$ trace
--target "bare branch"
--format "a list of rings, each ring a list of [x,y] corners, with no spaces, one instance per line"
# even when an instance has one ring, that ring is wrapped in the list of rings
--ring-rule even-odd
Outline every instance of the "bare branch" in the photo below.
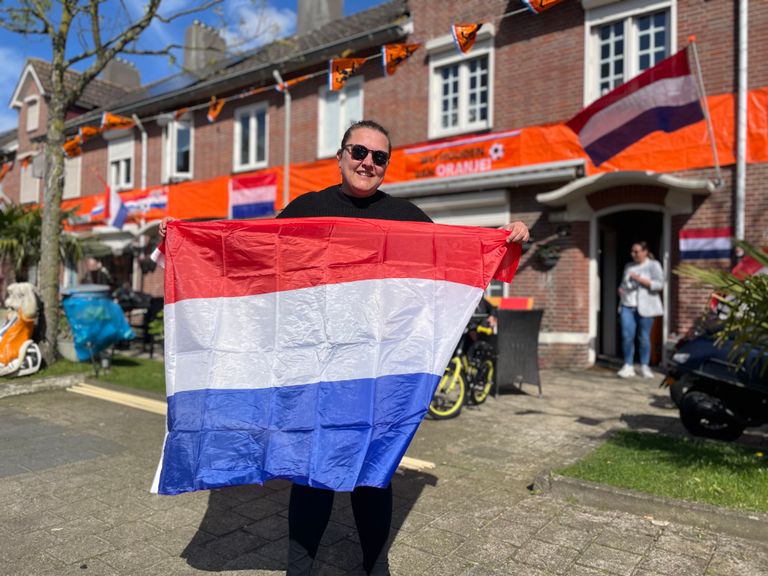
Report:
[[[157,20],[163,23],[170,23],[179,18],[201,12],[218,5],[224,1],[222,0],[209,0],[201,5],[191,8],[179,11],[169,16],[165,16],[158,14],[156,15]]]

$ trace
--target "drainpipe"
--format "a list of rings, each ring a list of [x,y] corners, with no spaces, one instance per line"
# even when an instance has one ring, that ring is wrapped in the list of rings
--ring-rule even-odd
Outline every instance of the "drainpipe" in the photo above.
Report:
[[[279,86],[283,87],[282,91],[284,95],[284,124],[285,128],[284,133],[284,158],[283,181],[283,208],[288,205],[289,200],[290,172],[290,148],[291,126],[291,95],[288,87],[284,82],[278,70],[274,68],[273,75]]]
[[[137,115],[133,113],[132,117],[141,134],[141,149],[142,153],[141,170],[140,186],[142,190],[146,190],[147,170],[147,133],[143,125]],[[143,292],[143,274],[140,266],[138,257],[133,257],[132,280],[132,290]],[[138,237],[139,248],[142,252],[146,244],[146,240],[144,234]],[[145,223],[143,214],[140,220],[140,229],[144,229]]]
[[[735,239],[744,241],[745,235],[745,203],[746,181],[746,154],[747,132],[748,54],[748,0],[739,0],[738,11],[738,54],[737,121],[736,179],[735,196]]]

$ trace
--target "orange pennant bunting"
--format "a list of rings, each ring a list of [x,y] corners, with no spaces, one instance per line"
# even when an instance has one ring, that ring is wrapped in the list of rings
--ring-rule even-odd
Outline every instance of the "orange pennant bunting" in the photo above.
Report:
[[[90,126],[86,125],[79,128],[78,133],[81,143],[85,143],[92,138],[100,134],[101,134],[102,130],[100,126]]]
[[[174,120],[178,120],[188,112],[188,107],[184,107],[179,109],[174,112]]]
[[[2,181],[10,169],[11,167],[11,162],[5,162],[0,169],[0,182],[3,182]]]
[[[81,155],[82,151],[81,147],[82,141],[80,134],[78,134],[66,140],[63,146],[64,153],[67,157],[72,158]]]
[[[134,120],[128,117],[118,115],[107,112],[104,112],[102,116],[101,129],[103,131],[115,129],[125,129],[132,128],[135,124]]]
[[[309,74],[294,78],[286,81],[281,84],[277,84],[275,87],[276,91],[283,92],[285,88],[289,88],[314,76],[314,74]]]
[[[385,75],[389,76],[393,74],[398,66],[414,53],[422,44],[414,43],[412,44],[390,44],[382,46],[382,62],[384,69]]]
[[[564,0],[522,0],[531,12],[538,14],[548,9],[549,9],[562,2]]]
[[[365,58],[337,58],[329,61],[329,74],[328,78],[330,90],[338,90],[342,88],[350,77],[355,74],[366,60]]]
[[[215,122],[223,108],[225,101],[224,99],[218,99],[214,95],[211,100],[207,116],[208,121],[211,123]]]
[[[469,52],[475,43],[477,35],[483,24],[481,23],[474,23],[472,24],[456,24],[452,26],[452,35],[458,49],[465,54]]]
[[[22,167],[23,169],[27,169],[29,166],[31,161],[31,157],[30,156],[26,156],[28,157],[23,158],[21,162]]]

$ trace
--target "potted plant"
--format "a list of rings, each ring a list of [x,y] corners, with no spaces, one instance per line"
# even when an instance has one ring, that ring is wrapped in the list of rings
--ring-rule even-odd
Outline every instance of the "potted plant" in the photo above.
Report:
[[[559,246],[551,243],[538,243],[535,254],[540,263],[547,269],[554,267],[560,257],[561,253]]]

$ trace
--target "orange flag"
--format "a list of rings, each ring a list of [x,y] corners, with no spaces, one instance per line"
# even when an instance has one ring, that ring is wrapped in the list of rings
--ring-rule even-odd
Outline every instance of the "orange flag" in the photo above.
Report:
[[[328,78],[330,90],[338,90],[342,88],[346,82],[362,65],[367,60],[364,58],[337,58],[329,61],[329,74]]]
[[[421,44],[416,43],[412,44],[390,44],[382,46],[382,60],[385,76],[393,75],[397,67],[419,48]]]
[[[531,12],[538,14],[558,4],[564,0],[522,0]]]
[[[223,108],[225,101],[224,99],[218,99],[214,95],[211,100],[207,116],[208,121],[211,123],[215,122]]]
[[[477,35],[483,24],[481,23],[475,23],[473,24],[457,24],[452,26],[452,35],[458,49],[465,54],[469,52],[475,43]]]
[[[2,181],[10,169],[12,163],[10,162],[5,162],[0,169],[0,182]]]
[[[127,117],[114,114],[105,111],[102,116],[101,129],[103,131],[115,129],[125,129],[132,128],[135,124],[133,119]]]
[[[78,134],[73,137],[66,140],[63,146],[64,152],[67,157],[72,158],[81,155],[82,151],[81,147],[82,143],[81,136]]]
[[[289,88],[314,76],[314,74],[308,74],[302,76],[291,79],[286,81],[281,84],[277,84],[275,87],[276,91],[283,92],[285,88]]]
[[[83,126],[79,128],[78,133],[81,143],[84,143],[97,135],[101,134],[102,130],[100,126]]]

